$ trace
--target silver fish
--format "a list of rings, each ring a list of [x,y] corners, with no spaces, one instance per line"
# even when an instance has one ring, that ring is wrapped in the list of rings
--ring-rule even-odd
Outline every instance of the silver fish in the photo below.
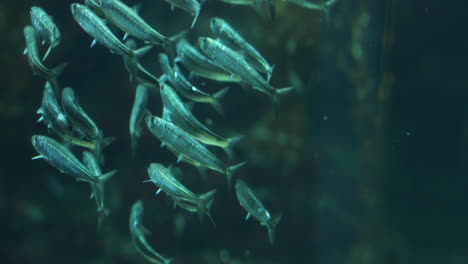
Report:
[[[63,63],[51,69],[47,68],[42,62],[39,55],[38,44],[38,37],[37,33],[33,27],[28,25],[24,27],[23,31],[26,43],[26,47],[23,53],[25,55],[27,55],[29,65],[33,71],[33,73],[39,75],[45,79],[50,82],[56,93],[59,89],[58,81],[58,77],[62,72],[65,67],[66,67],[67,63]]]
[[[72,129],[71,125],[65,114],[58,103],[56,95],[50,83],[46,82],[44,89],[42,98],[41,107],[37,110],[37,114],[40,114],[41,116],[37,122],[44,121],[49,129],[51,129],[58,134],[67,133]]]
[[[43,158],[50,164],[56,168],[63,173],[67,174],[75,178],[80,181],[84,181],[92,183],[99,183],[99,175],[95,175],[84,166],[67,148],[55,140],[46,136],[38,135],[33,135],[32,138],[32,144],[35,149],[40,155],[33,158],[34,159]]]
[[[175,6],[187,12],[193,16],[194,16],[194,18],[191,25],[191,28],[193,28],[198,18],[201,8],[201,4],[196,0],[164,0],[170,4],[171,4],[172,9]]]
[[[191,162],[196,162],[202,166],[219,172],[227,176],[227,180],[229,187],[232,180],[232,173],[246,162],[240,163],[236,165],[230,166],[226,164],[218,158],[201,143],[182,129],[172,123],[155,116],[149,116],[145,118],[146,125],[152,133],[162,142],[162,146],[167,145],[167,147],[178,154],[178,162],[183,161],[186,156]]]
[[[143,202],[140,200],[133,204],[130,214],[129,221],[129,227],[134,246],[141,255],[146,259],[152,263],[159,264],[168,264],[172,262],[172,258],[166,258],[161,255],[152,248],[148,243],[144,236],[150,233],[143,225],[142,221],[144,210]]]
[[[181,38],[186,33],[185,31],[172,37],[167,37],[159,33],[142,18],[138,14],[134,9],[128,6],[119,0],[100,0],[100,6],[107,19],[127,34],[143,41],[147,44],[167,45]]]
[[[174,177],[169,169],[158,163],[151,163],[148,169],[149,181],[154,183],[159,188],[157,194],[161,191],[163,191],[173,199],[176,204],[190,212],[197,212],[200,217],[201,222],[204,216],[207,215],[212,221],[209,211],[213,201],[216,191],[215,189],[200,195],[195,194],[184,186]]]
[[[87,6],[76,3],[72,3],[71,6],[72,15],[77,22],[83,29],[86,33],[90,35],[94,39],[91,45],[92,46],[97,42],[98,42],[108,48],[111,52],[117,54],[131,58],[136,57],[133,51],[125,46],[112,32],[101,18],[100,18],[89,8]]]
[[[41,61],[43,61],[47,58],[51,50],[59,45],[60,42],[61,34],[57,26],[53,21],[52,17],[47,14],[41,7],[33,6],[30,10],[31,22],[36,31],[42,39],[42,45],[49,44],[49,47]]]
[[[193,101],[203,103],[207,103],[211,105],[218,112],[222,114],[223,112],[222,107],[219,101],[226,93],[227,89],[221,90],[213,94],[210,94],[200,90],[188,81],[180,70],[177,65],[171,66],[168,56],[164,53],[159,53],[159,59],[160,65],[164,74],[159,78],[161,83],[164,83],[166,79],[173,85],[175,89],[185,97]]]
[[[275,228],[281,219],[282,215],[280,214],[272,216],[270,214],[259,199],[258,199],[250,188],[243,180],[237,178],[235,187],[237,198],[240,204],[248,213],[246,217],[246,221],[251,215],[261,223],[259,224],[266,226],[268,231],[269,241],[273,246],[275,238]]]
[[[144,85],[138,85],[135,91],[135,96],[133,105],[130,117],[129,128],[131,144],[131,150],[134,158],[136,154],[137,142],[141,134],[141,128],[144,118],[148,113],[147,107],[148,99],[148,88]]]
[[[72,123],[74,127],[85,135],[92,139],[99,139],[102,137],[102,133],[96,124],[82,108],[78,103],[74,92],[72,88],[67,87],[62,90],[62,106],[65,113],[68,118]]]
[[[107,213],[107,211],[104,205],[104,183],[109,180],[113,176],[114,176],[117,171],[115,169],[112,174],[103,175],[98,162],[95,157],[92,153],[88,151],[83,151],[83,162],[86,167],[95,175],[99,175],[100,183],[90,183],[92,191],[92,196],[95,199],[97,208],[98,216],[98,231],[100,231],[103,223],[104,217]]]
[[[218,146],[224,149],[229,153],[233,143],[237,142],[241,137],[236,137],[228,139],[220,136],[215,133],[198,121],[185,106],[173,88],[166,84],[162,84],[160,93],[164,106],[169,112],[165,114],[170,116],[170,121],[172,122],[196,138],[196,139],[205,144]]]
[[[224,20],[217,17],[213,17],[210,21],[210,26],[212,31],[216,36],[224,41],[228,42],[233,44],[240,49],[246,58],[253,67],[259,71],[267,74],[267,83],[270,79],[275,66],[270,65],[266,59],[250,44],[228,23]]]
[[[245,61],[241,55],[225,45],[220,41],[205,37],[199,37],[198,42],[199,46],[204,53],[223,68],[233,74],[238,76],[255,89],[260,91],[270,96],[273,100],[275,108],[275,112],[277,115],[278,96],[289,92],[294,88],[291,87],[276,89],[269,84],[250,64]]]
[[[216,65],[212,60],[208,58],[191,45],[188,41],[184,39],[178,42],[176,46],[177,56],[174,62],[180,62],[193,74],[209,79],[217,81],[226,82],[238,82],[242,80],[239,78],[235,78],[229,73],[222,68]]]

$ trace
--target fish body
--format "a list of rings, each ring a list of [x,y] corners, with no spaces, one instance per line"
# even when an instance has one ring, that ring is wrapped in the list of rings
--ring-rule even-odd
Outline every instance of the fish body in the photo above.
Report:
[[[62,105],[64,112],[75,128],[91,139],[97,140],[102,137],[102,133],[96,124],[82,108],[78,103],[74,92],[72,88],[67,87],[62,90]]]
[[[205,214],[206,215],[210,216],[209,210],[213,201],[216,190],[213,190],[201,195],[198,195],[189,190],[184,186],[174,177],[169,169],[158,163],[152,163],[148,168],[148,173],[151,181],[159,188],[158,192],[162,190],[173,199],[176,204],[190,212],[198,212],[201,220]]]
[[[275,238],[275,228],[278,223],[281,219],[281,214],[275,216],[271,216],[267,209],[265,208],[263,204],[256,196],[247,184],[241,179],[237,179],[235,187],[236,193],[237,198],[241,206],[248,212],[247,219],[251,216],[258,220],[261,224],[266,226],[268,231],[269,241],[273,245]]]
[[[108,20],[127,34],[143,41],[148,44],[155,44],[162,45],[171,42],[171,39],[163,35],[158,32],[152,27],[142,18],[138,14],[134,9],[128,6],[119,0],[101,0],[100,6],[107,20]]]
[[[144,226],[142,221],[144,211],[144,207],[142,201],[140,200],[133,204],[130,214],[129,221],[129,227],[134,246],[140,254],[152,263],[159,264],[170,264],[172,261],[172,259],[164,257],[154,250],[148,243],[145,236],[149,232]]]
[[[199,47],[205,54],[222,67],[229,72],[241,78],[245,82],[252,86],[253,88],[262,92],[270,96],[273,100],[276,114],[277,114],[277,110],[278,96],[291,91],[294,87],[290,87],[278,89],[273,88],[250,64],[246,62],[242,55],[223,44],[221,41],[205,37],[200,37],[198,40]]]
[[[96,15],[91,9],[86,6],[74,2],[71,6],[72,15],[77,22],[83,29],[86,33],[90,35],[93,39],[106,47],[113,53],[118,54],[123,56],[134,57],[133,51],[125,46],[113,33],[101,18]]]
[[[36,31],[31,25],[26,25],[23,30],[26,46],[24,53],[27,56],[29,65],[35,74],[39,75],[49,81],[56,92],[58,92],[58,83],[57,79],[67,64],[65,63],[59,65],[54,68],[50,69],[45,66],[42,62],[40,58],[39,53],[38,36]]]
[[[44,56],[42,60],[46,59],[50,53],[51,50],[59,45],[61,37],[61,34],[57,26],[54,22],[51,16],[48,15],[41,7],[33,6],[30,10],[31,22],[36,31],[42,40],[42,44],[49,44],[49,47]]]
[[[168,109],[170,117],[170,121],[174,123],[180,127],[193,136],[201,142],[209,145],[213,145],[218,146],[224,149],[228,148],[230,145],[230,141],[218,135],[205,126],[194,117],[191,112],[187,109],[182,101],[175,91],[167,84],[163,84],[161,87],[161,96],[164,106]]]
[[[228,184],[230,184],[233,171],[245,163],[241,163],[230,167],[218,158],[201,143],[182,129],[170,122],[155,116],[149,116],[144,119],[151,132],[173,151],[179,154],[178,162],[184,160],[184,157],[188,157],[192,161],[199,163],[200,165],[209,169],[217,171],[227,176]]]
[[[271,77],[274,67],[270,65],[266,59],[250,44],[228,23],[224,20],[217,17],[215,17],[210,19],[210,25],[211,29],[216,36],[224,41],[226,41],[233,44],[240,49],[252,66],[259,71],[267,74],[267,81],[269,81]]]
[[[200,90],[188,81],[181,71],[177,65],[171,66],[168,56],[164,52],[159,55],[159,61],[164,74],[159,78],[162,83],[167,79],[174,87],[180,93],[186,98],[196,102],[205,103],[211,104],[218,112],[222,112],[222,108],[218,100],[226,93],[220,91],[220,92],[214,94],[210,94]]]
[[[38,135],[34,135],[32,138],[32,143],[34,148],[40,155],[39,157],[44,159],[50,164],[56,168],[63,173],[67,174],[75,178],[80,181],[84,181],[92,183],[99,183],[99,178],[86,168],[68,149],[57,141],[53,139],[46,136]]]
[[[41,107],[37,111],[38,114],[41,114],[39,121],[44,121],[49,129],[51,129],[59,134],[64,133],[68,133],[68,131],[71,131],[71,124],[62,109],[58,103],[56,95],[50,83],[46,82],[44,89],[42,98]]]
[[[222,68],[216,65],[212,60],[208,58],[191,45],[188,41],[184,39],[178,42],[176,46],[177,57],[175,61],[180,61],[191,73],[205,78],[217,81],[226,82],[239,82],[241,78],[233,78],[233,76]]]
[[[147,108],[148,98],[148,88],[144,85],[138,85],[135,91],[135,96],[133,105],[130,117],[129,128],[131,143],[132,156],[135,156],[137,146],[137,142],[141,134],[141,129],[142,123],[144,119],[148,112]]]

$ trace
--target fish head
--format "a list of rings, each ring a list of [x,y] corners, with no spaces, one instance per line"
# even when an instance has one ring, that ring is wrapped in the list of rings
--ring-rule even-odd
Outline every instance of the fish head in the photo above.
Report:
[[[212,31],[216,34],[219,32],[221,32],[223,30],[223,26],[226,22],[222,19],[217,17],[214,17],[210,19],[210,27]]]
[[[206,37],[199,37],[198,40],[198,44],[201,50],[204,52],[212,45],[214,40],[210,38]]]

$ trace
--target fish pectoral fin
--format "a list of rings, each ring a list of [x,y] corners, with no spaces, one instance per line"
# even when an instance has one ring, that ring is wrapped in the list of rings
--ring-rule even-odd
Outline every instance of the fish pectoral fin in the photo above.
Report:
[[[26,47],[23,52],[23,55],[27,55],[28,52],[27,47]]]
[[[247,213],[246,218],[245,216],[245,221],[247,221],[250,217],[251,216],[250,213]]]
[[[94,38],[92,42],[91,41],[90,47],[93,47],[97,42],[96,38],[95,40]]]
[[[93,191],[90,195],[90,199],[93,199],[94,197],[94,193]]]
[[[166,146],[166,143],[162,142],[160,146],[162,148]]]
[[[184,157],[181,153],[178,157],[177,162],[178,163],[182,161]]]
[[[37,123],[38,123],[44,120],[44,117],[42,116],[40,116],[37,121]]]
[[[160,187],[156,192],[155,195],[158,195],[162,190]]]
[[[45,158],[44,157],[43,155],[38,155],[31,158],[33,160]]]
[[[125,33],[123,37],[123,41],[125,41],[128,37],[128,33]]]

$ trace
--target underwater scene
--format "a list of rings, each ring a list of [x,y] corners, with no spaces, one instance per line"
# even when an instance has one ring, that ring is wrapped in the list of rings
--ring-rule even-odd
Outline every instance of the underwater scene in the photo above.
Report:
[[[112,0],[40,1],[8,0],[0,3],[0,30],[2,34],[0,115],[3,154],[0,165],[0,263],[33,263],[102,264],[149,263],[270,264],[297,263],[333,264],[468,263],[468,114],[466,4],[452,5],[444,1],[362,0]]]

